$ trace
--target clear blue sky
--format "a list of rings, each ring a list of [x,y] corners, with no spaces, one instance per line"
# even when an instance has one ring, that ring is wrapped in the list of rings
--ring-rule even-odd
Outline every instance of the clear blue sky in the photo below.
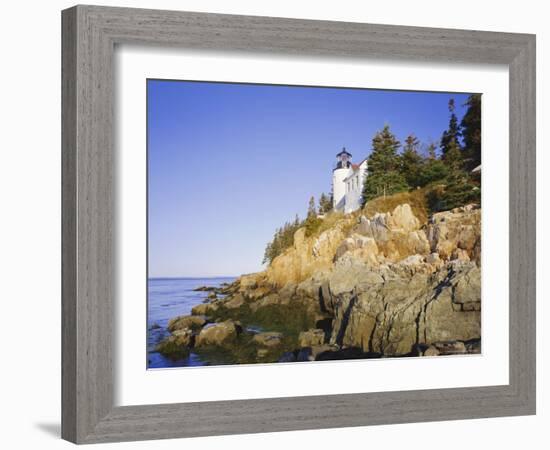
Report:
[[[424,143],[438,140],[448,124],[447,102],[452,96],[457,104],[456,113],[461,120],[467,94],[460,94],[235,84],[148,80],[148,196],[149,276],[206,276],[239,275],[260,270],[265,245],[272,238],[274,230],[296,214],[304,217],[310,197],[330,192],[332,168],[337,154],[344,145],[353,155],[353,160],[357,162],[370,154],[372,136],[387,123],[402,142],[412,132]]]

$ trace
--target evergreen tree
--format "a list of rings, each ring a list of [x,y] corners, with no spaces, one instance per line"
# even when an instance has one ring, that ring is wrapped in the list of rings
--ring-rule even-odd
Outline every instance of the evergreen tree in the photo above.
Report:
[[[429,200],[431,209],[435,211],[443,211],[448,210],[465,205],[469,203],[479,203],[481,199],[481,192],[479,188],[470,178],[467,172],[463,170],[458,170],[450,173],[447,179],[447,184],[442,192],[433,192]]]
[[[400,143],[390,130],[387,124],[381,131],[377,132],[372,141],[372,152],[368,159],[368,169],[369,173],[364,182],[362,200],[364,205],[369,200],[376,197],[388,195],[408,189],[407,181],[400,172],[400,158],[396,151],[400,148]]]
[[[285,250],[293,245],[294,241],[294,234],[300,227],[304,226],[304,222],[301,222],[297,214],[293,222],[287,222],[275,231],[272,241],[267,244],[265,249],[262,263],[271,263],[278,255],[282,254]]]
[[[466,160],[468,169],[471,170],[481,164],[481,94],[471,94],[465,104],[468,108],[461,122],[463,141]]]
[[[450,99],[448,105],[450,116],[448,129],[444,131],[441,140],[440,145],[442,153],[442,159],[446,159],[447,152],[449,151],[452,140],[459,146],[459,140],[461,133],[460,126],[457,117],[455,113],[455,104],[454,99]]]
[[[307,216],[305,220],[302,225],[306,228],[305,235],[310,236],[314,234],[321,224],[322,223],[322,219],[318,217],[318,215],[315,204],[315,200],[313,196],[309,200]]]
[[[448,166],[440,160],[436,158],[427,158],[423,163],[420,170],[419,177],[419,186],[423,187],[431,183],[445,180],[448,175],[449,171]]]
[[[317,215],[317,212],[315,204],[315,200],[313,196],[311,196],[309,201],[307,213],[307,218],[314,217],[318,216]]]
[[[449,142],[448,149],[444,162],[444,166],[448,172],[445,181],[445,185],[442,190],[435,190],[430,193],[429,202],[431,209],[435,211],[449,210],[458,207],[474,202],[476,203],[480,202],[480,190],[478,185],[471,179],[470,175],[464,168],[463,152],[454,139]]]
[[[445,156],[445,162],[451,172],[454,172],[462,170],[464,164],[462,152],[456,140],[453,139],[449,142],[447,152]]]
[[[435,159],[437,158],[437,154],[436,153],[437,149],[436,145],[432,142],[428,145],[427,152],[429,160],[430,159]]]
[[[431,142],[424,150],[425,157],[424,157],[420,168],[418,180],[418,186],[423,187],[432,183],[443,181],[448,176],[449,170],[445,163],[442,162],[437,156],[437,147],[435,143]]]
[[[264,251],[264,255],[262,260],[262,264],[269,263],[267,262],[271,263],[272,258],[271,257],[274,252],[273,251],[273,242],[269,242],[266,246],[265,250]]]
[[[410,152],[417,154],[418,154],[417,149],[418,151],[419,142],[418,138],[413,134],[409,134],[405,140],[405,144],[403,147],[403,153]]]
[[[406,138],[404,148],[401,157],[400,172],[403,176],[410,187],[413,188],[420,186],[420,174],[422,166],[422,158],[417,150],[419,143],[418,139],[412,134]]]
[[[319,199],[319,205],[318,210],[320,214],[325,214],[331,211],[332,209],[332,201],[331,197],[323,193],[322,193]]]

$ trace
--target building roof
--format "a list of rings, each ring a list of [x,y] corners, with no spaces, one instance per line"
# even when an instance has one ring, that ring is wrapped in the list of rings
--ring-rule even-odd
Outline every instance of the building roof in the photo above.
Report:
[[[352,154],[347,151],[345,147],[343,147],[341,152],[336,155],[337,157],[341,156],[346,155],[350,157],[352,157]]]
[[[354,170],[358,170],[361,165],[368,160],[366,159],[368,158],[364,158],[361,162],[356,164],[354,163],[352,163],[352,169]]]
[[[343,179],[344,182],[354,176],[359,169],[361,165],[367,161],[367,158],[364,158],[360,163],[356,164],[351,164],[352,173],[350,173],[347,177]]]

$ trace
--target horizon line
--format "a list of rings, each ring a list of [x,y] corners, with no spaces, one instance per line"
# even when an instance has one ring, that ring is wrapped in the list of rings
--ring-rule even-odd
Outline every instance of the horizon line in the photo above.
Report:
[[[237,278],[241,275],[220,275],[218,276],[148,276],[147,278],[148,280],[159,279],[204,279],[225,278]]]

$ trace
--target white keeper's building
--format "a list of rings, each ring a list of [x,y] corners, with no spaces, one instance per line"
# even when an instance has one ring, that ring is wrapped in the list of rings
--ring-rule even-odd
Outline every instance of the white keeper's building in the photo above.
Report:
[[[361,208],[361,201],[363,184],[367,174],[368,167],[367,158],[358,164],[352,163],[352,156],[344,147],[341,152],[336,155],[337,159],[337,163],[333,171],[332,189],[333,195],[333,206],[334,210],[343,212],[347,214]]]

